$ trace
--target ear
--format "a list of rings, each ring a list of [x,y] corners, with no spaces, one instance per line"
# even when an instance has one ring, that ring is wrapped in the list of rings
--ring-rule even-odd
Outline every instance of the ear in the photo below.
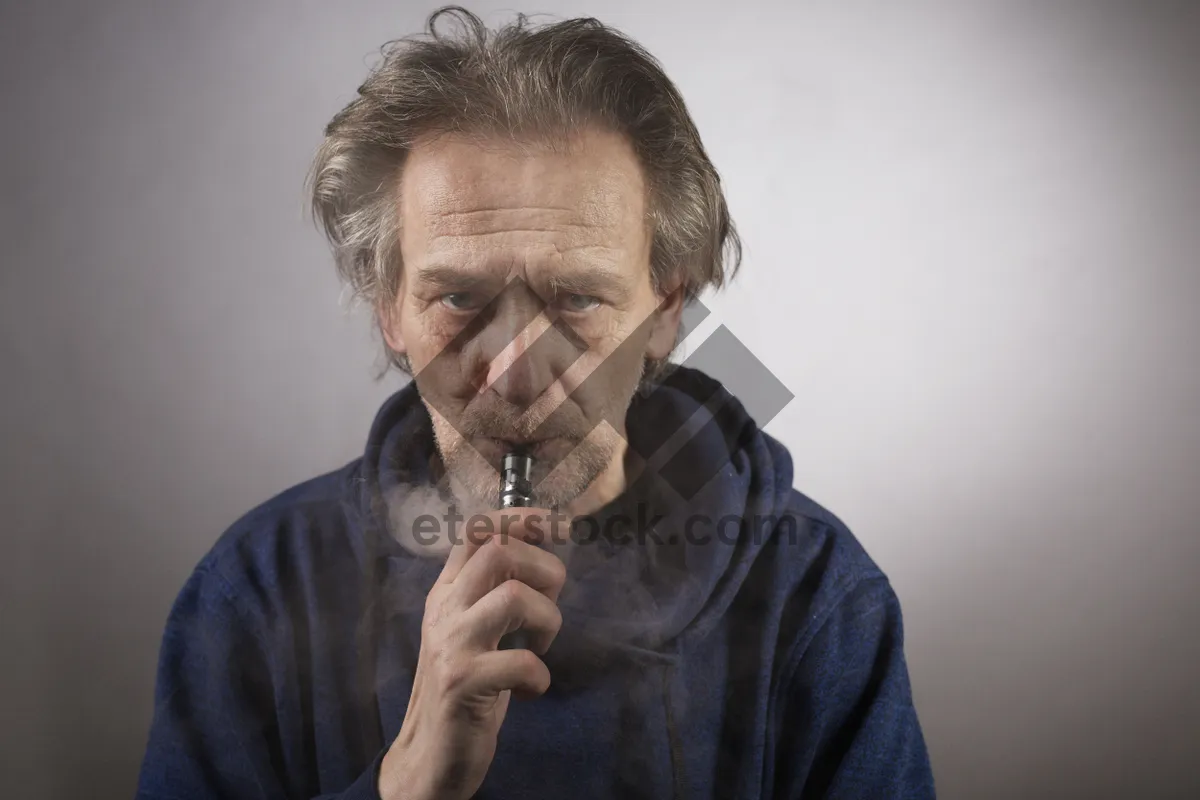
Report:
[[[661,360],[667,358],[675,346],[683,308],[685,291],[681,279],[673,279],[672,283],[664,287],[659,296],[660,300],[646,348],[646,356],[654,360]]]
[[[377,309],[377,316],[381,332],[388,346],[395,352],[407,356],[407,350],[400,323],[399,298],[388,304],[380,304]]]

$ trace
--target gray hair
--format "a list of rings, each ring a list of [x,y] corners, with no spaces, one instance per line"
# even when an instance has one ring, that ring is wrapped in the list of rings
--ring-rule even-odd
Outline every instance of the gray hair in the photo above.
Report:
[[[741,245],[718,178],[680,93],[651,54],[625,35],[590,17],[533,26],[526,15],[492,32],[477,16],[458,6],[446,6],[429,15],[425,34],[391,41],[381,48],[383,58],[358,89],[358,96],[331,119],[307,179],[313,216],[332,246],[338,272],[358,299],[368,303],[376,314],[396,299],[401,271],[396,187],[406,155],[420,138],[445,133],[504,135],[516,141],[559,139],[584,126],[597,125],[624,134],[632,144],[646,178],[651,245],[651,278],[655,289],[679,279],[689,303],[706,287],[722,287],[741,264]],[[384,344],[390,364],[410,373],[408,360]],[[438,24],[445,16],[459,23],[455,32],[440,31]]]

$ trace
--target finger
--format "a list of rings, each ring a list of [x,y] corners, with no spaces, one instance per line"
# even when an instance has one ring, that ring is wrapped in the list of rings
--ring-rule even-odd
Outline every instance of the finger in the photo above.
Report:
[[[522,697],[534,697],[543,694],[550,686],[550,673],[543,661],[531,650],[491,650],[481,653],[470,661],[467,669],[461,671],[461,678],[453,683],[451,691],[463,697],[496,695],[507,689]]]
[[[459,608],[468,609],[492,590],[506,581],[515,579],[529,585],[556,602],[566,578],[566,569],[561,559],[552,553],[515,538],[504,540],[496,535],[468,561],[453,584],[452,594]]]
[[[563,512],[540,508],[517,507],[493,511],[487,515],[492,521],[495,530],[503,539],[515,538],[536,545],[541,545],[548,541],[552,533],[556,532],[561,536],[570,518]]]
[[[545,595],[526,584],[516,580],[509,580],[494,588],[467,611],[463,618],[469,641],[477,647],[494,651],[505,634],[521,629],[529,635],[529,649],[539,654],[544,654],[557,636],[562,624],[562,615],[557,605]]]
[[[533,539],[541,532],[542,521],[549,518],[553,514],[556,521],[552,527],[561,530],[560,519],[565,519],[564,515],[544,509],[532,508],[514,508],[494,511],[470,517],[450,531],[453,544],[444,566],[436,582],[444,584],[453,582],[474,554],[493,536],[501,533],[506,534],[504,538]]]
[[[440,584],[448,584],[453,582],[474,553],[486,542],[487,538],[479,538],[475,536],[461,536],[452,546],[445,563],[435,583]]]

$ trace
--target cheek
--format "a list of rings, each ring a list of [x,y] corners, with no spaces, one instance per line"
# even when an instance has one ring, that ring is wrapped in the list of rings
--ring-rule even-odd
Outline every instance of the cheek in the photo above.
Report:
[[[410,360],[415,369],[422,369],[430,364],[452,342],[457,330],[441,319],[433,308],[410,308],[404,317],[402,328]]]
[[[640,377],[649,330],[643,327],[629,328],[623,325],[608,323],[608,330],[601,335],[587,335],[588,349],[563,375],[561,381],[567,394],[573,393],[586,383],[586,393],[593,401],[603,401],[602,395],[611,394],[615,399],[624,396],[628,388],[636,385]]]

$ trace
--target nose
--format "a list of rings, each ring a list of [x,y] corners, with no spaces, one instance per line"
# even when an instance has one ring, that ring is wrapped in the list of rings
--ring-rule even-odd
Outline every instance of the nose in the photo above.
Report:
[[[502,315],[492,322],[492,354],[488,363],[485,388],[495,392],[508,402],[522,409],[529,408],[556,379],[553,362],[554,356],[551,340],[556,336],[546,315],[540,311],[530,321],[527,314],[511,313]]]

